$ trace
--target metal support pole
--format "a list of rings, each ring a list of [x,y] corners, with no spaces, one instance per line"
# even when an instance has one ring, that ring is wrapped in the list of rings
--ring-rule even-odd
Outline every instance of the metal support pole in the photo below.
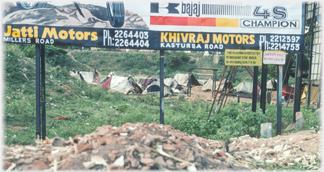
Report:
[[[41,79],[42,101],[41,99],[42,105],[42,140],[45,140],[46,134],[46,109],[45,104],[46,106],[45,95],[45,45],[41,45]]]
[[[280,135],[281,133],[282,110],[282,94],[283,72],[283,66],[281,65],[278,66],[279,70],[278,81],[277,98],[277,110],[276,127],[276,135]]]
[[[320,73],[319,84],[318,95],[317,104],[317,108],[320,108],[321,106],[321,94],[322,88],[321,90],[322,82],[322,73],[323,69],[322,60],[320,63]]]
[[[212,93],[212,97],[215,97],[216,93],[216,86],[217,80],[216,82],[217,78],[217,70],[213,70],[213,78]]]
[[[191,95],[191,84],[192,86],[191,81],[192,71],[193,70],[189,69],[189,77],[188,90],[187,96],[190,97]]]
[[[37,45],[35,46],[36,50],[36,56],[35,60],[36,64],[36,79],[35,83],[36,87],[36,139],[41,139],[41,135],[40,118],[40,45],[35,44]]]
[[[160,50],[160,124],[164,124],[164,50]]]
[[[303,58],[303,54],[299,53],[298,52],[296,60],[295,75],[295,82],[294,99],[293,116],[293,123],[297,122],[296,121],[296,112],[298,112],[300,111],[301,95],[302,77],[302,68]]]
[[[230,91],[230,87],[231,87],[235,77],[237,70],[239,66],[235,66],[237,67],[234,67],[232,74],[232,78],[229,84],[229,89]],[[225,99],[223,107],[224,106],[225,106],[227,99],[228,95],[225,95]],[[219,109],[220,112],[220,109],[222,105],[221,105]],[[235,73],[234,71],[235,68]]]
[[[255,112],[256,112],[257,96],[258,79],[258,66],[254,66],[253,82],[253,88],[252,103],[252,111]]]
[[[310,30],[311,36],[311,43],[310,48],[311,46],[310,55],[309,60],[310,58],[309,64],[309,68],[308,77],[309,81],[307,91],[306,102],[306,106],[310,107],[308,106],[310,105],[311,89],[312,83],[311,83],[312,63],[312,57],[314,37],[314,20],[316,7],[316,3],[314,3],[313,14],[313,16],[311,20],[311,26]]]
[[[210,115],[212,111],[216,98],[221,84],[225,73],[227,68],[227,66],[225,66],[221,79],[217,88],[216,94],[214,98],[213,103],[208,116],[207,121],[207,123],[210,117]],[[224,85],[225,87],[225,84]]]
[[[267,64],[262,64],[262,72],[261,87],[261,99],[260,106],[263,112],[263,114],[265,114],[266,106],[266,92],[267,76],[267,66],[268,68]]]

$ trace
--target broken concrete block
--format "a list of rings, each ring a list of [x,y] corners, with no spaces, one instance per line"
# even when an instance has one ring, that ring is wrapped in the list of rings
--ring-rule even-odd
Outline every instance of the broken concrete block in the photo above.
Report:
[[[272,137],[272,123],[262,123],[261,125],[261,129],[260,133],[261,137],[265,137],[268,138]]]
[[[301,112],[296,112],[296,126],[298,130],[302,130],[304,125],[304,120],[303,113]]]
[[[52,146],[59,147],[63,147],[64,145],[65,139],[60,137],[54,137],[53,139]]]

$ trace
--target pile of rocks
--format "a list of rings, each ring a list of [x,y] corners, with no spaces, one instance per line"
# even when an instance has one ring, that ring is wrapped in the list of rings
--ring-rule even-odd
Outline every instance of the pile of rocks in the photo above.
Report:
[[[127,123],[120,127],[115,127],[110,125],[106,125],[99,127],[93,132],[84,136],[76,135],[68,140],[58,137],[44,141],[36,141],[36,146],[25,146],[13,145],[9,147],[4,146],[4,169],[9,170],[47,170],[51,171],[62,170],[176,170],[186,170],[190,171],[205,170],[249,170],[257,168],[258,170],[266,168],[264,164],[272,164],[277,166],[288,167],[297,163],[302,164],[306,169],[320,170],[320,132],[316,133],[309,131],[302,131],[288,135],[284,135],[268,138],[252,138],[248,135],[230,139],[227,150],[225,141],[208,140],[194,135],[188,135],[184,132],[177,130],[173,130],[172,127],[154,123],[137,123],[135,124]]]
[[[260,168],[264,167],[265,163],[274,165],[278,166],[287,167],[295,165],[295,163],[302,164],[305,168],[314,170],[318,170],[320,167],[319,160],[320,162],[320,153],[321,145],[320,138],[321,132],[314,133],[313,131],[301,131],[288,135],[279,135],[275,137],[269,138],[252,138],[248,135],[237,138],[232,138],[229,147],[229,152],[238,160],[247,167],[256,166]]]
[[[4,146],[4,168],[9,171],[12,170],[101,170],[186,170],[190,171],[205,170],[250,170],[238,161],[230,154],[226,152],[225,141],[208,140],[194,135],[188,135],[181,131],[172,129],[172,126],[166,126],[154,123],[137,123],[135,124],[127,123],[120,127],[115,127],[108,125],[99,127],[93,132],[83,136],[77,135],[73,138],[67,140],[57,137],[42,142],[37,140],[37,146]]]

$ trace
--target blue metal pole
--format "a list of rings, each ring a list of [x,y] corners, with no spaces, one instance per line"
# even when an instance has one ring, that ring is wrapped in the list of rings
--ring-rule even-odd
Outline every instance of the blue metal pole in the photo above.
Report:
[[[282,85],[283,79],[283,66],[281,65],[278,66],[279,70],[278,82],[277,97],[277,111],[276,128],[276,135],[280,135],[281,133],[282,110],[282,87],[283,83]]]
[[[42,140],[45,140],[46,134],[46,110],[45,91],[45,45],[41,45],[41,84],[42,98],[41,102],[42,106]]]
[[[35,83],[36,87],[36,139],[41,139],[40,119],[40,45],[37,45],[35,46],[36,50],[36,56],[35,60],[36,64],[36,79]]]
[[[164,50],[160,50],[160,124],[164,124]]]

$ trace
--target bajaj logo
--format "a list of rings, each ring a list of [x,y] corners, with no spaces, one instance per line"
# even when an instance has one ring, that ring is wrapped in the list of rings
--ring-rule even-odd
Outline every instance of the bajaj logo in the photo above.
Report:
[[[159,9],[161,8],[162,9],[166,9],[168,10],[168,14],[169,13],[179,14],[179,11],[175,8],[179,6],[179,3],[168,3],[168,6],[164,7],[161,7],[160,8],[159,3],[151,3],[151,13],[159,13]]]
[[[159,10],[162,9],[167,9],[168,11],[168,13],[177,14],[185,14],[189,16],[194,16],[199,17],[200,15],[200,2],[196,3],[190,2],[192,3],[184,3],[182,2],[180,7],[177,7],[181,4],[177,3],[167,3],[169,4],[165,7],[163,7],[159,6],[159,3],[151,3],[151,13],[159,13]],[[181,12],[178,11],[180,10]]]

